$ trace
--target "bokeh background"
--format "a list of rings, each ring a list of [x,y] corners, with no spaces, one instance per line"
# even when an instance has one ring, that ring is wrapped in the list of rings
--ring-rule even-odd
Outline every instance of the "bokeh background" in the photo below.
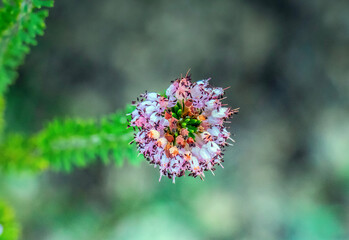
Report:
[[[230,130],[235,134],[236,145],[226,151],[224,169],[217,169],[215,177],[208,174],[205,181],[185,177],[177,179],[176,184],[167,179],[158,182],[159,172],[145,161],[136,167],[127,163],[120,167],[98,163],[69,174],[46,172],[41,174],[13,173],[0,176],[0,195],[12,203],[23,228],[23,240],[110,240],[215,239],[268,240],[336,240],[349,239],[349,19],[349,2],[345,0],[330,1],[322,0],[246,0],[220,1],[198,0],[158,1],[113,0],[85,1],[57,0],[48,18],[46,32],[20,69],[20,77],[7,94],[8,104],[6,115],[8,130],[30,133],[40,130],[44,124],[56,117],[99,117],[119,110],[145,90],[160,92],[167,88],[170,82],[190,68],[194,80],[211,77],[214,86],[231,87],[227,92],[229,106],[241,108],[240,114],[233,118]]]

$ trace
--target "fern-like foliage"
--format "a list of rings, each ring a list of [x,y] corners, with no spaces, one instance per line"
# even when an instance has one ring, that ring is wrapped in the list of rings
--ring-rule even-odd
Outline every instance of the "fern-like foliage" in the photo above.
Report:
[[[136,163],[143,159],[137,156],[137,152],[134,146],[129,144],[133,138],[133,129],[127,129],[127,117],[123,111],[106,116],[99,120],[68,119],[63,121],[56,120],[50,123],[39,133],[31,137],[25,136],[18,134],[12,134],[5,137],[0,145],[0,171],[22,170],[39,171],[50,168],[56,170],[70,171],[74,167],[84,167],[100,158],[104,163],[108,163],[113,159],[117,165],[121,165],[124,159],[128,159],[132,163]]]
[[[18,134],[3,135],[0,139],[0,170],[20,169],[41,170],[51,167],[55,169],[68,171],[73,167],[83,167],[99,158],[107,163],[114,158],[117,164],[121,164],[124,158],[128,158],[132,162],[140,161],[134,147],[128,144],[133,139],[133,132],[127,128],[127,120],[126,115],[120,112],[97,120],[68,119],[63,121],[55,120],[39,133],[31,137]],[[42,35],[45,27],[45,19],[48,15],[47,9],[40,8],[53,6],[53,0],[3,0],[0,12],[0,135],[3,128],[4,99],[2,97],[8,86],[15,79],[18,66],[22,63],[24,56],[30,51],[29,46],[36,44],[36,35]]]
[[[1,95],[0,98],[0,139],[1,141],[1,137],[4,127],[4,119],[5,103],[4,99]]]
[[[24,171],[39,172],[48,168],[49,164],[48,160],[42,156],[38,144],[37,137],[29,137],[24,135],[18,134],[10,134],[4,137],[0,145],[0,154],[1,152],[0,161],[0,172],[19,171]]]
[[[109,163],[112,158],[119,165],[123,164],[123,159],[127,158],[132,163],[139,162],[142,158],[138,157],[134,146],[128,143],[133,140],[133,129],[127,129],[128,124],[126,116],[122,111],[105,117],[99,120],[68,119],[64,121],[60,121],[56,120],[49,124],[47,128],[38,134],[38,147],[43,157],[48,160],[53,169],[69,171],[73,167],[83,167],[100,158],[105,163]]]
[[[37,134],[30,136],[19,134],[3,134],[4,122],[3,118],[5,103],[3,96],[9,84],[13,82],[17,75],[17,68],[21,64],[31,45],[36,45],[36,35],[42,35],[45,27],[45,19],[48,15],[48,11],[40,8],[53,6],[53,0],[2,0],[0,12],[0,172],[15,170],[21,170],[40,171],[46,169],[52,169],[69,171],[74,167],[83,167],[99,159],[106,163],[113,159],[120,166],[126,157],[132,163],[139,162],[142,158],[138,157],[134,146],[128,143],[133,139],[133,129],[127,129],[128,122],[124,112],[120,112],[104,117],[99,120],[68,119],[63,121],[55,120]],[[16,240],[19,236],[19,227],[15,220],[13,210],[5,203],[0,200],[0,240]],[[126,111],[132,111],[130,106]]]
[[[45,27],[45,19],[48,15],[48,10],[39,10],[43,7],[53,7],[53,0],[3,0],[3,6],[0,10],[0,97],[14,79],[17,75],[16,68],[23,62],[24,56],[30,51],[29,46],[38,44],[34,38],[38,35],[42,35]]]
[[[20,232],[19,226],[15,219],[14,212],[10,206],[4,202],[0,200],[0,239],[7,240],[16,240],[19,238]]]

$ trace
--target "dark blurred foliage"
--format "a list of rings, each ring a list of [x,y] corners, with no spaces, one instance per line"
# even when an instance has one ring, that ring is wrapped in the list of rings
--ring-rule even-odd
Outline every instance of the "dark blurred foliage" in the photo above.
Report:
[[[55,117],[98,117],[121,108],[146,90],[160,92],[167,88],[169,82],[190,69],[194,80],[212,77],[211,83],[216,86],[232,86],[227,92],[229,106],[242,108],[240,114],[233,119],[230,130],[235,134],[236,145],[228,149],[225,158],[225,168],[217,171],[216,177],[208,176],[204,182],[186,177],[177,180],[175,185],[165,179],[158,184],[158,171],[144,162],[138,167],[126,165],[120,168],[110,165],[96,164],[69,174],[49,172],[37,176],[15,173],[0,177],[0,193],[12,202],[24,229],[23,236],[25,240],[125,239],[253,239],[328,240],[349,238],[349,160],[348,147],[349,125],[349,1],[306,0],[186,1],[117,1],[113,0],[87,1],[57,0],[47,21],[47,30],[20,70],[20,77],[7,94],[8,104],[6,115],[8,130],[31,133],[36,131]]]

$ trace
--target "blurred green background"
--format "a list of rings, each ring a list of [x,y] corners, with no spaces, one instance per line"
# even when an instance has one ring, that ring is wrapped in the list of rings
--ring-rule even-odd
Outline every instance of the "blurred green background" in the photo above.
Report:
[[[233,119],[230,129],[237,143],[226,151],[224,169],[217,169],[215,177],[208,174],[205,181],[184,177],[177,179],[176,184],[167,179],[158,182],[159,172],[145,161],[138,166],[125,164],[120,168],[99,163],[69,174],[46,172],[41,174],[11,173],[0,176],[0,196],[12,204],[23,229],[23,240],[115,240],[201,239],[216,240],[232,239],[253,240],[330,240],[349,239],[349,2],[345,0],[332,1],[320,0],[266,0],[214,1],[204,0],[154,1],[115,0],[85,1],[57,0],[48,18],[46,32],[20,69],[20,77],[7,94],[7,130],[32,133],[41,129],[44,124],[56,117],[98,117],[122,108],[145,90],[161,92],[169,86],[170,82],[190,68],[194,80],[212,77],[211,84],[224,87],[231,86],[227,93],[229,106],[242,108],[240,114]]]

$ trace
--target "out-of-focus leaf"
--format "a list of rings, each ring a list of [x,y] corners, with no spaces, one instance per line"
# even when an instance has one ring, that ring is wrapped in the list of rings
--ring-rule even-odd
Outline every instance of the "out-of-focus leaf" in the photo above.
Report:
[[[16,222],[14,212],[11,207],[10,207],[4,202],[0,200],[0,239],[3,240],[17,240],[19,237],[20,233],[20,229],[18,223]]]

